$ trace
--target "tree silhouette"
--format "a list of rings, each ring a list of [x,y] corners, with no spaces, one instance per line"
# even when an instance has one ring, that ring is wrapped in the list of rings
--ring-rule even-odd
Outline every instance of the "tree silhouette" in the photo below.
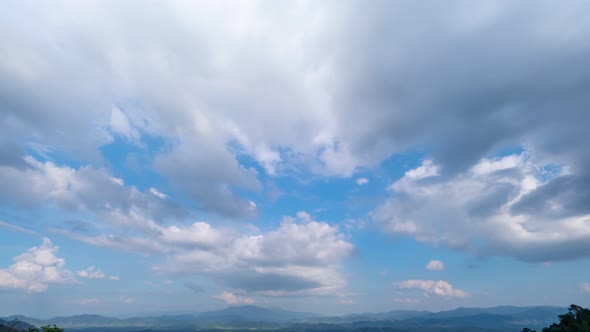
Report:
[[[40,328],[34,327],[30,327],[27,332],[64,332],[64,329],[62,328],[57,327],[54,323],[53,325],[46,325],[41,327],[41,330],[38,329]]]
[[[542,332],[590,332],[590,310],[589,310],[577,305],[573,304],[568,308],[568,313],[559,316],[559,324],[554,323],[547,327],[543,328]],[[524,328],[521,332],[537,332],[528,328]]]
[[[62,328],[57,327],[54,323],[53,325],[49,325],[43,326],[41,328],[43,332],[64,332],[64,329]]]

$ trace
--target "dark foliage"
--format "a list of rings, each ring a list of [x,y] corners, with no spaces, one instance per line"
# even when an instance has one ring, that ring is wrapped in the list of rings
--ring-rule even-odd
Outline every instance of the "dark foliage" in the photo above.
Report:
[[[64,332],[64,329],[62,328],[57,327],[54,323],[53,325],[46,325],[41,327],[42,332]],[[38,328],[34,327],[28,329],[28,332],[41,332]]]
[[[559,316],[559,324],[554,323],[548,327],[543,328],[541,332],[590,332],[590,310],[572,304],[569,308],[567,313]],[[537,332],[528,328],[524,328],[521,332]]]
[[[20,332],[19,330],[14,328],[0,323],[0,332]]]

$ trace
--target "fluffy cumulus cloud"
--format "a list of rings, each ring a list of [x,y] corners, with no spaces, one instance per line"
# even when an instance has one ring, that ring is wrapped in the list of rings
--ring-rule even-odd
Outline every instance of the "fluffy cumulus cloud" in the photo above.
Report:
[[[83,270],[76,272],[76,275],[81,278],[96,279],[120,280],[120,277],[116,276],[110,276],[106,274],[100,269],[98,269],[93,266],[91,266],[84,270]]]
[[[230,305],[247,304],[253,304],[256,302],[254,299],[246,297],[242,297],[230,292],[226,291],[225,291],[220,294],[216,296],[213,297],[217,299],[218,299]]]
[[[338,230],[337,226],[332,226],[326,223],[312,220],[309,214],[302,212],[296,218],[288,217],[284,219],[276,230],[256,235],[242,235],[212,228],[207,224],[195,226],[190,237],[179,237],[181,229],[176,229],[163,233],[168,243],[183,246],[184,250],[170,256],[167,264],[160,268],[173,272],[203,272],[222,280],[233,289],[237,289],[271,295],[278,295],[296,292],[308,292],[321,293],[330,292],[343,287],[346,280],[336,271],[339,263],[352,254],[353,247]]]
[[[579,286],[580,290],[584,293],[590,293],[590,283],[580,283]]]
[[[45,292],[50,284],[63,284],[76,282],[73,273],[65,268],[65,260],[56,256],[60,248],[52,244],[49,239],[44,238],[41,246],[31,248],[26,252],[14,258],[15,263],[6,269],[0,269],[0,289],[21,289],[30,292]]]
[[[532,210],[531,205],[540,203],[538,195],[547,191],[553,186],[572,177],[568,169],[534,163],[535,159],[527,151],[521,154],[489,159],[485,158],[463,172],[448,176],[441,174],[439,165],[427,159],[420,166],[407,172],[404,176],[390,186],[391,198],[371,213],[384,232],[395,235],[407,235],[415,237],[419,241],[442,244],[455,248],[462,248],[481,254],[506,255],[529,261],[550,261],[587,256],[590,251],[590,214],[582,209],[573,209],[570,195],[555,195],[550,198],[542,198],[543,206]]]
[[[366,178],[363,177],[356,179],[356,184],[360,186],[365,185],[369,183],[369,180]]]
[[[264,233],[246,234],[233,228],[215,227],[205,222],[196,222],[188,226],[162,226],[150,220],[139,217],[125,229],[136,232],[134,236],[96,235],[83,235],[62,229],[52,229],[53,232],[68,236],[97,246],[143,253],[161,254],[165,255],[165,263],[154,268],[162,273],[203,275],[215,278],[231,289],[274,296],[296,293],[305,293],[322,294],[333,293],[345,286],[346,282],[344,278],[338,271],[340,264],[353,254],[354,248],[339,231],[338,226],[315,220],[306,212],[300,212],[294,217],[284,217],[277,229]],[[186,287],[195,291],[202,291],[201,287],[192,283],[185,283]]]
[[[431,270],[444,270],[445,266],[443,262],[438,260],[432,260],[428,262],[426,266],[426,269]]]
[[[402,290],[410,290],[417,289],[423,291],[425,296],[435,296],[451,298],[453,297],[458,298],[464,298],[469,296],[469,294],[459,289],[453,288],[452,285],[445,281],[441,280],[436,281],[434,280],[405,280],[395,285]]]
[[[78,283],[77,277],[82,278],[119,280],[119,276],[108,276],[102,270],[92,267],[79,271],[75,273],[65,268],[65,259],[57,256],[60,247],[54,245],[48,238],[43,238],[42,246],[36,247],[32,247],[24,253],[14,258],[15,263],[6,269],[0,269],[0,289],[10,289],[23,290],[33,293],[46,292],[50,284],[65,284]]]

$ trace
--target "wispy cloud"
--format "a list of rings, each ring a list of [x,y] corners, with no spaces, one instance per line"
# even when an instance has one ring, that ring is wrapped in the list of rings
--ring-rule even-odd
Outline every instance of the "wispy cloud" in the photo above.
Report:
[[[445,266],[443,262],[439,260],[432,260],[428,262],[426,266],[426,269],[431,270],[444,270]]]
[[[91,266],[87,268],[87,269],[76,272],[77,276],[81,278],[96,279],[120,280],[121,279],[117,276],[111,276],[107,275],[100,269],[95,268],[94,266]]]
[[[225,291],[220,294],[213,297],[214,298],[221,300],[228,304],[232,305],[239,304],[253,304],[256,302],[254,299],[246,297],[242,297],[228,291]]]
[[[452,285],[445,281],[441,280],[436,281],[434,280],[406,280],[395,284],[396,287],[403,290],[404,289],[409,290],[414,289],[418,289],[423,291],[426,296],[454,297],[461,298],[468,297],[469,294],[459,289],[452,288]]]
[[[0,222],[0,228],[3,228],[12,231],[19,232],[27,234],[40,236],[41,235],[37,232],[33,230],[16,225],[1,221]]]

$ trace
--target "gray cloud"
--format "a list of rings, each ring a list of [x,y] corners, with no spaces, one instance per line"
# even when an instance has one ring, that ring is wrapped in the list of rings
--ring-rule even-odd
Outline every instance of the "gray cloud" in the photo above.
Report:
[[[314,221],[306,212],[299,212],[296,217],[285,217],[280,226],[273,230],[254,234],[244,234],[235,229],[219,227],[203,222],[196,222],[189,226],[163,226],[136,215],[127,216],[132,219],[125,223],[121,223],[112,231],[119,235],[103,234],[85,235],[62,229],[50,229],[52,233],[60,234],[87,243],[101,247],[153,255],[162,255],[165,261],[153,268],[160,273],[185,276],[196,275],[214,278],[225,286],[233,289],[276,296],[295,293],[311,293],[315,294],[334,293],[342,289],[347,282],[339,272],[341,262],[353,254],[354,246],[346,240],[337,227],[324,222]]]
[[[96,169],[91,166],[84,166],[77,169],[66,166],[59,166],[51,162],[41,162],[28,155],[24,160],[27,168],[20,168],[8,166],[0,166],[0,181],[5,185],[0,188],[0,201],[6,204],[13,204],[20,207],[38,207],[48,203],[64,209],[76,211],[91,211],[100,217],[109,216],[110,220],[114,214],[122,213],[127,214],[139,212],[154,220],[159,222],[165,219],[176,219],[188,216],[188,212],[182,207],[164,197],[159,197],[150,191],[142,192],[133,186],[126,186],[122,179],[114,177],[104,169]]]
[[[569,6],[556,8],[549,4],[538,6],[528,2],[516,4],[500,1],[485,5],[466,2],[415,4],[391,1],[369,9],[357,8],[354,12],[360,22],[353,26],[359,39],[349,38],[341,63],[348,66],[338,79],[343,87],[338,99],[348,116],[339,118],[350,140],[351,152],[376,155],[377,161],[393,152],[422,145],[430,147],[434,157],[443,167],[443,172],[456,172],[465,170],[487,154],[506,145],[533,142],[535,150],[553,151],[551,136],[566,137],[560,144],[572,152],[561,157],[560,162],[576,162],[578,153],[586,155],[580,138],[583,129],[580,123],[590,123],[585,109],[590,101],[585,93],[590,75],[586,61],[590,52],[589,46],[577,47],[588,31],[585,14],[578,12],[588,5],[577,1]],[[550,27],[571,26],[567,32]],[[378,44],[378,52],[364,52]],[[379,43],[386,35],[388,42]],[[367,112],[357,112],[361,106]]]
[[[192,197],[203,206],[206,210],[215,211],[225,216],[240,217],[254,216],[256,212],[255,206],[248,201],[239,197],[233,190],[237,189],[260,190],[261,186],[257,179],[257,173],[253,168],[247,169],[239,164],[225,147],[214,142],[203,144],[202,148],[196,149],[190,146],[199,146],[196,141],[194,145],[185,143],[166,154],[159,156],[155,161],[156,169],[169,178],[173,184],[181,189]]]
[[[588,31],[585,2],[574,1],[563,7],[548,3],[497,1],[484,5],[467,2],[409,4],[401,1],[380,2],[372,6],[352,1],[332,9],[331,3],[294,6],[293,11],[261,6],[251,22],[279,28],[272,34],[255,34],[246,46],[232,42],[231,20],[207,21],[212,26],[182,26],[184,5],[146,8],[139,14],[130,6],[105,6],[91,15],[109,15],[109,20],[93,20],[96,26],[85,24],[85,20],[63,19],[66,29],[56,30],[51,15],[41,15],[33,31],[45,31],[56,44],[51,48],[29,35],[19,39],[4,38],[13,44],[11,58],[32,61],[30,73],[23,70],[20,62],[4,63],[6,96],[10,116],[22,122],[37,126],[40,133],[61,132],[64,140],[48,140],[63,147],[84,143],[91,148],[112,139],[108,133],[89,126],[107,127],[117,95],[125,93],[147,105],[140,113],[128,110],[131,125],[162,134],[181,130],[189,134],[209,126],[219,144],[236,141],[268,169],[288,157],[276,151],[280,146],[301,154],[319,153],[322,168],[310,167],[326,174],[347,174],[360,165],[377,163],[392,154],[417,145],[432,145],[436,159],[448,169],[464,169],[492,150],[511,143],[521,144],[529,137],[536,148],[553,154],[565,145],[572,153],[582,147],[578,137],[588,119],[583,110],[588,101],[586,95],[589,73],[585,64],[590,49],[583,42]],[[59,16],[62,8],[37,8],[22,4],[9,4],[5,15],[44,11]],[[66,92],[57,84],[47,84],[58,74],[73,82],[88,82],[96,89],[86,89],[84,84],[70,84]],[[90,144],[66,139],[82,131],[101,134]],[[204,16],[218,11],[228,15],[225,2],[197,12]],[[167,29],[152,30],[140,23],[148,17]],[[92,109],[76,113],[78,102],[96,101]],[[20,30],[23,23],[6,18],[7,31]],[[290,44],[285,36],[293,36],[308,31],[299,44]],[[25,51],[41,49],[49,57],[37,58]],[[66,9],[82,16],[90,14],[74,6]],[[302,23],[297,17],[315,18],[315,25]],[[211,30],[226,38],[222,44],[209,34]],[[559,139],[542,139],[557,129]],[[50,87],[49,91],[32,89],[39,85]],[[454,148],[460,142],[462,152],[457,156]],[[98,34],[101,28],[118,34]],[[327,108],[326,97],[335,103]],[[41,94],[46,100],[30,98]],[[75,96],[67,100],[59,95]],[[297,12],[294,18],[287,12]]]
[[[0,137],[0,165],[3,165],[15,167],[21,166],[20,167],[26,166],[26,164],[22,159],[25,154],[25,149],[16,142],[11,141],[9,137]]]
[[[415,149],[427,152],[440,168],[439,180],[454,181],[485,157],[516,145],[531,151],[534,165],[558,165],[568,169],[567,178],[556,178],[526,194],[511,210],[514,214],[534,215],[533,210],[546,212],[554,218],[585,216],[590,158],[585,136],[590,122],[590,84],[589,3],[575,0],[564,4],[529,1],[494,1],[483,4],[466,1],[414,3],[399,1],[374,2],[370,7],[364,1],[295,3],[284,6],[241,4],[253,10],[235,10],[232,2],[218,2],[205,8],[198,3],[176,2],[147,6],[138,12],[134,3],[102,2],[90,10],[78,4],[7,2],[0,14],[0,37],[3,41],[0,63],[0,176],[11,184],[0,196],[17,203],[37,204],[41,200],[26,187],[31,181],[11,182],[11,175],[32,172],[22,161],[26,149],[37,143],[93,165],[84,171],[90,179],[102,163],[99,148],[119,137],[140,144],[145,133],[173,142],[172,147],[155,157],[155,169],[204,209],[235,218],[253,214],[252,206],[238,191],[257,191],[260,186],[257,174],[239,163],[238,153],[252,158],[270,175],[302,170],[325,176],[351,176],[359,168],[375,166],[392,155]],[[441,214],[429,223],[443,229],[458,247],[470,241],[451,233],[465,217],[480,219],[493,214],[515,193],[510,184],[489,183],[481,194],[453,211],[431,202]],[[62,204],[87,203],[90,208],[99,209],[97,193],[83,191],[76,197],[59,198]],[[536,208],[550,201],[562,207],[559,212]],[[529,228],[544,228],[546,221],[526,221]],[[122,198],[121,192],[103,184],[105,191]],[[146,206],[154,216],[166,208]],[[118,206],[125,211],[130,205],[125,198]],[[122,112],[113,120],[114,105]],[[419,206],[409,198],[407,206]]]
[[[590,174],[585,176],[563,175],[550,180],[546,185],[526,195],[516,204],[512,208],[512,213],[559,218],[590,214],[590,207],[588,203],[590,200]]]
[[[301,292],[322,293],[332,293],[342,288],[346,282],[338,272],[340,262],[351,255],[354,249],[353,245],[345,240],[336,227],[323,222],[314,221],[306,212],[299,212],[296,218],[285,217],[278,229],[256,235],[244,235],[232,234],[230,230],[216,229],[203,223],[196,225],[191,229],[169,228],[162,233],[169,248],[180,247],[180,250],[172,250],[166,264],[158,267],[158,271],[181,274],[200,274],[214,277],[225,285],[234,289],[271,295],[281,295]],[[205,240],[211,241],[211,246],[194,245]]]
[[[246,290],[250,292],[282,292],[286,293],[319,288],[323,286],[320,281],[307,279],[302,276],[292,276],[284,274],[276,274],[272,273],[264,274],[260,274],[249,272],[243,272],[238,275],[234,274],[228,274],[220,277],[226,282],[228,286],[234,289],[239,289]]]
[[[586,211],[575,206],[575,201],[566,210],[559,199],[537,198],[540,193],[551,192],[555,182],[559,183],[568,175],[553,174],[552,178],[542,181],[540,174],[542,168],[532,162],[533,158],[524,153],[490,160],[484,159],[470,169],[452,177],[447,177],[439,173],[440,166],[427,161],[417,168],[409,171],[390,187],[391,197],[371,213],[383,232],[394,235],[407,235],[415,237],[418,241],[434,243],[467,250],[478,255],[504,255],[527,261],[542,262],[588,257],[590,250],[590,230],[587,223],[590,217]],[[541,201],[549,206],[535,205]]]

